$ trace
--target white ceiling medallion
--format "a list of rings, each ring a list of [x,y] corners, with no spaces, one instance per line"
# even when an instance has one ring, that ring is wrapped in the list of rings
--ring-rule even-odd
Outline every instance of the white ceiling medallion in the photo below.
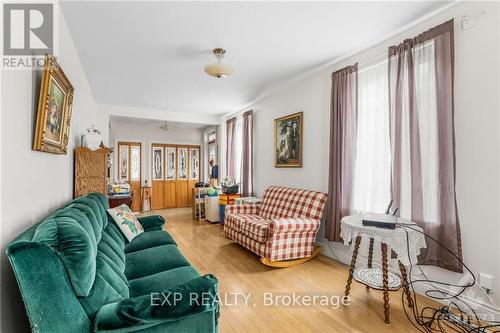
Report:
[[[204,69],[207,74],[211,76],[219,78],[223,78],[232,75],[233,71],[233,68],[229,65],[222,63],[222,59],[223,59],[226,51],[224,49],[220,48],[215,48],[212,52],[215,57],[216,57],[217,61],[217,63],[210,64],[206,66],[205,67]]]

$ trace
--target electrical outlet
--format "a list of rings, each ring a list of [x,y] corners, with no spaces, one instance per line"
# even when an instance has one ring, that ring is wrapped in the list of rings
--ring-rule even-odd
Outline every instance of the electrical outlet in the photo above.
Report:
[[[485,273],[479,273],[479,286],[483,288],[491,291],[493,288],[493,276]]]

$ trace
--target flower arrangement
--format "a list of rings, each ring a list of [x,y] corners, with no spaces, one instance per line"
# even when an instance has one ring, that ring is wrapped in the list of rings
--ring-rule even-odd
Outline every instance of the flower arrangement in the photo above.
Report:
[[[239,184],[237,184],[235,180],[229,177],[223,177],[220,182],[220,185],[224,194],[234,194],[238,193],[239,189]]]

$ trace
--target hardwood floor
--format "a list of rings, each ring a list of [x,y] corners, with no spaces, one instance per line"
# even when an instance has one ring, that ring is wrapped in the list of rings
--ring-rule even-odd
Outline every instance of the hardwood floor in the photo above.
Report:
[[[354,281],[351,291],[351,304],[347,306],[341,304],[337,309],[319,304],[312,306],[264,306],[264,293],[271,293],[278,295],[290,295],[294,292],[298,295],[324,295],[341,299],[343,295],[349,267],[322,255],[310,261],[298,266],[280,269],[267,267],[259,262],[259,257],[225,237],[221,225],[191,220],[191,209],[171,209],[152,212],[164,216],[167,220],[166,229],[173,235],[183,253],[201,274],[212,273],[218,278],[220,284],[219,288],[222,300],[227,297],[228,304],[222,306],[219,327],[220,333],[233,332],[367,332],[416,332],[404,314],[401,302],[402,291],[390,293],[391,325],[384,324],[382,291],[368,290],[362,285]],[[243,297],[239,297],[237,306],[234,297],[231,293],[252,293],[246,306]],[[419,306],[428,301],[422,297],[419,301]]]

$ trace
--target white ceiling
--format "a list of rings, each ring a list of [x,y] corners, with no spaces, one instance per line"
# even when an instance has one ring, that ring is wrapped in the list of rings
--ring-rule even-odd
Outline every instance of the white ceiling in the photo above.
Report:
[[[163,120],[146,119],[142,118],[130,117],[114,116],[110,116],[110,125],[112,126],[117,123],[126,124],[138,125],[149,126],[155,126],[159,127],[166,122]],[[168,127],[171,128],[182,128],[201,129],[207,127],[207,125],[202,123],[192,123],[173,121],[167,121]]]
[[[267,90],[332,60],[377,43],[413,21],[447,4],[446,2],[421,1],[404,2],[147,2],[70,2],[60,3],[97,102],[171,111],[216,114],[238,111]],[[214,61],[209,51],[215,47],[227,48],[226,61],[234,67],[234,76],[220,80],[210,77],[203,72],[203,66]]]

